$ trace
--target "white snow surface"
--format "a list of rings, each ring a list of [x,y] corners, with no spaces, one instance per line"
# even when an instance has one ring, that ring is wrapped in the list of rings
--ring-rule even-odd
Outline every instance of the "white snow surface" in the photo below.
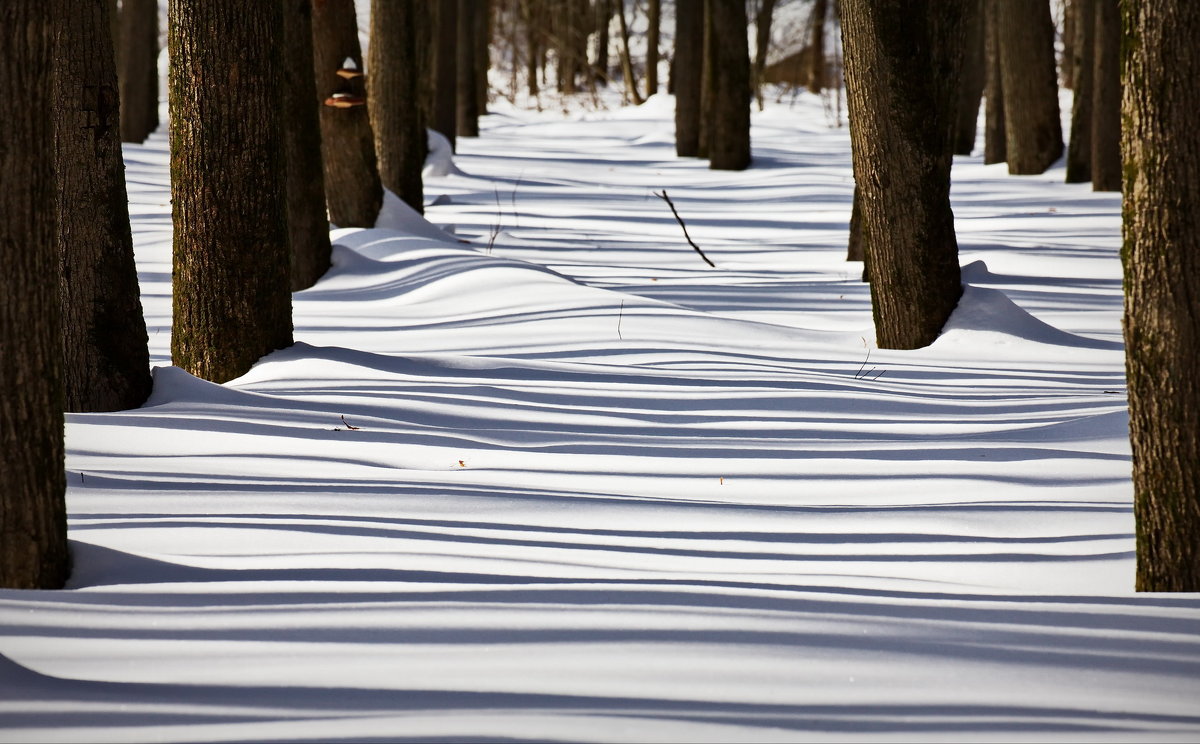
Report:
[[[852,189],[847,132],[830,128],[817,96],[753,115],[754,166],[743,173],[716,172],[674,155],[669,97],[643,107],[567,117],[494,107],[478,139],[458,137],[457,167],[426,179],[427,220],[389,201],[386,229],[334,231],[334,267],[315,287],[294,295],[296,346],[269,355],[241,379],[217,386],[169,366],[170,223],[166,137],[126,148],[132,220],[155,371],[154,396],[137,411],[68,415],[68,509],[75,569],[67,591],[0,591],[0,741],[416,741],[1195,740],[1200,737],[1200,600],[1194,595],[1137,595],[1120,323],[1119,197],[1063,183],[1063,168],[1019,178],[970,156],[955,160],[953,193],[965,286],[962,302],[938,342],[916,351],[875,350],[868,288],[844,254]],[[715,269],[700,261],[656,191],[665,188]]]

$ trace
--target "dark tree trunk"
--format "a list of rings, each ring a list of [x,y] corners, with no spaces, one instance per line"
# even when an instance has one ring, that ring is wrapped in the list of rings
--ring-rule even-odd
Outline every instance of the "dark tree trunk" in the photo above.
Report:
[[[1121,21],[1118,0],[1095,0],[1095,19],[1093,84],[1092,173],[1093,190],[1098,191],[1121,191],[1122,177],[1120,145],[1121,107],[1120,47]]]
[[[0,476],[4,485],[0,498],[0,588],[49,589],[62,587],[69,573],[65,499],[62,343],[59,321],[58,268],[53,211],[48,208],[54,197],[54,135],[51,99],[52,22],[49,5],[41,2],[7,2],[0,4],[0,116],[0,173],[4,174],[4,187],[0,189],[0,349]]]
[[[1200,380],[1195,367],[1200,355],[1200,130],[1195,121],[1200,107],[1200,5],[1191,0],[1127,0],[1122,5],[1126,34],[1123,44],[1125,78],[1122,144],[1124,160],[1125,333],[1137,542],[1137,591],[1200,592],[1200,415]]]
[[[847,261],[865,261],[865,248],[863,238],[862,229],[860,189],[856,184],[852,199],[852,209],[849,224],[849,237],[847,255]],[[868,279],[864,275],[864,281]]]
[[[63,342],[65,406],[67,411],[110,411],[139,407],[151,390],[146,329],[133,253],[120,138],[119,99],[107,3],[90,0],[50,0],[55,21],[54,70],[55,165],[58,174],[55,207],[60,270],[60,295]]]
[[[331,252],[321,149],[319,111],[314,102],[316,87],[313,75],[312,20],[312,0],[283,0],[284,26],[284,119],[286,130],[287,193],[291,264],[290,278],[292,290],[298,291],[312,286],[329,268]]]
[[[985,85],[985,144],[984,163],[989,164],[1004,162],[1007,157],[1007,144],[1005,130],[1005,120],[1003,78],[1001,71],[998,31],[998,7],[1001,0],[983,0],[985,13],[984,29],[986,66]]]
[[[330,222],[340,227],[374,227],[382,202],[382,193],[371,126],[365,100],[364,78],[360,77],[346,79],[337,75],[348,58],[359,73],[364,70],[353,0],[313,0],[313,40],[314,66],[319,114],[326,195]],[[344,108],[325,105],[335,94],[347,96],[343,100],[357,104]]]
[[[1057,75],[1054,47],[1054,29],[1047,0],[1004,0],[999,4],[998,25],[1004,101],[1007,160],[1010,174],[1040,174],[1064,154],[1058,98]]]
[[[477,14],[474,19],[475,62],[476,66],[475,77],[476,110],[478,116],[486,115],[488,108],[488,73],[490,66],[491,12],[490,8],[491,4],[490,0],[475,0],[477,7]]]
[[[456,131],[458,137],[475,137],[479,136],[478,121],[479,112],[475,78],[477,72],[474,15],[479,12],[481,4],[479,0],[458,0],[458,23],[457,98],[456,114],[457,120]]]
[[[761,87],[764,83],[762,79],[770,44],[771,27],[775,0],[762,0],[761,4],[755,18],[755,27],[756,49],[752,72],[752,85],[759,110],[764,109],[764,102]],[[698,1],[688,5],[699,5]],[[677,5],[677,16],[680,11]]]
[[[595,47],[595,60],[592,66],[593,80],[594,84],[603,86],[607,85],[609,78],[609,25],[612,15],[611,0],[596,0],[595,8],[596,18],[597,39]],[[677,9],[678,14],[682,9]]]
[[[431,128],[440,133],[449,140],[452,150],[456,147],[457,67],[457,2],[441,2],[433,4],[436,9],[434,55],[434,90],[433,113],[430,124]]]
[[[743,170],[750,164],[750,102],[749,57],[746,31],[747,19],[743,0],[709,0],[707,6],[710,10],[713,42],[708,49],[713,56],[711,66],[712,74],[710,107],[703,113],[710,126],[709,155],[711,169],[728,170]]]
[[[658,91],[659,86],[658,75],[660,29],[661,8],[660,0],[648,0],[647,5],[648,28],[646,38],[647,47],[646,62],[646,79],[647,97],[655,95]]]
[[[123,0],[118,22],[119,36],[117,50],[121,116],[120,129],[121,141],[142,142],[159,126],[159,84],[157,64],[159,49],[158,0]]]
[[[986,72],[983,0],[966,0],[965,33],[966,44],[957,110],[954,149],[955,154],[970,155],[974,148],[977,136],[977,127],[980,103],[984,90]]]
[[[541,26],[542,22],[541,11],[541,0],[522,0],[522,5],[527,41],[527,83],[530,96],[537,97],[539,93],[538,76],[542,54],[541,48],[542,44]],[[460,0],[457,4],[461,13],[464,3]]]
[[[416,15],[419,11],[414,0],[372,0],[371,6],[369,59],[367,83],[367,100],[375,142],[379,173],[382,184],[419,212],[423,212],[423,192],[422,171],[426,150],[427,135],[420,105],[414,105],[420,95],[420,73],[423,68],[418,55]]]
[[[706,159],[710,157],[713,126],[710,120],[715,93],[714,61],[716,56],[716,38],[712,26],[711,0],[703,0],[703,22],[702,27],[700,105],[697,157]]]
[[[824,86],[825,78],[825,55],[824,48],[825,26],[828,5],[827,0],[815,0],[812,13],[812,27],[811,31],[808,84],[808,90],[813,93],[820,93]]]
[[[172,356],[174,363],[197,377],[221,383],[244,374],[261,356],[292,344],[285,160],[285,136],[282,118],[282,9],[278,3],[243,3],[236,0],[171,0],[169,25],[172,195],[174,235]]]
[[[674,82],[676,101],[675,119],[676,135],[676,150],[679,157],[693,157],[699,154],[701,90],[701,74],[703,62],[704,22],[703,4],[699,2],[681,2],[676,5],[675,23]]]
[[[1077,3],[1073,0],[1063,0],[1063,53],[1060,63],[1060,75],[1062,87],[1066,89],[1073,89],[1077,78],[1078,66],[1076,45],[1078,41],[1078,28],[1076,21],[1078,14]]]
[[[635,105],[643,104],[644,100],[640,93],[634,73],[629,46],[629,33],[623,0],[616,0],[621,43],[620,52],[620,59],[625,87],[628,95]]]
[[[1093,81],[1094,17],[1095,0],[1075,0],[1071,5],[1075,37],[1071,48],[1074,58],[1064,64],[1064,69],[1075,69],[1073,76],[1074,89],[1071,128],[1066,161],[1066,183],[1081,183],[1090,181],[1092,176]]]
[[[936,0],[843,0],[842,22],[855,180],[860,192],[862,228],[870,235],[871,288],[878,346],[882,348],[916,348],[928,345],[937,337],[961,295],[957,247],[949,198],[952,140],[957,84],[964,48],[964,5]]]

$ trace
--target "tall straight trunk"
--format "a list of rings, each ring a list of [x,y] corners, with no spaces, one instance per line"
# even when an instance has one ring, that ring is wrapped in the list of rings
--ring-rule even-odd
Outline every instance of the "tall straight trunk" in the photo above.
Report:
[[[596,0],[595,4],[596,24],[596,39],[594,61],[592,68],[592,75],[594,84],[606,86],[609,78],[609,27],[612,14],[612,0]],[[682,11],[677,9],[677,13]]]
[[[964,5],[936,0],[843,0],[842,23],[855,181],[860,191],[862,228],[870,235],[871,293],[879,348],[916,348],[928,345],[937,337],[961,295],[957,247],[949,196],[952,141],[957,82],[962,62],[964,42]]]
[[[30,1],[0,3],[0,137],[0,173],[4,174],[4,187],[0,189],[0,412],[0,478],[0,587],[19,589],[50,589],[62,587],[69,573],[65,498],[62,342],[59,321],[59,287],[53,211],[47,208],[54,200],[54,139],[51,59],[53,26],[50,4]]]
[[[1077,0],[1063,0],[1063,52],[1060,62],[1060,76],[1062,87],[1066,89],[1073,89],[1077,78],[1078,67],[1076,45],[1079,39],[1076,21],[1078,14]]]
[[[344,79],[337,74],[348,58],[356,71],[362,72],[364,68],[353,0],[313,0],[313,52],[317,102],[319,114],[326,196],[330,221],[338,227],[374,227],[382,202],[382,191],[368,110],[362,102],[366,95],[363,77]],[[344,108],[325,105],[335,93],[344,94],[359,104]]]
[[[433,5],[436,9],[434,49],[434,66],[433,115],[430,122],[430,127],[444,136],[449,140],[452,150],[456,147],[457,67],[457,2],[441,2]]]
[[[1196,374],[1196,360],[1200,358],[1200,129],[1195,122],[1200,106],[1200,5],[1191,0],[1126,0],[1122,3],[1124,72],[1122,146],[1124,162],[1125,335],[1137,543],[1137,590],[1200,592],[1200,419],[1200,378]]]
[[[314,101],[316,86],[313,74],[312,19],[312,0],[283,0],[284,36],[284,120],[286,128],[285,148],[289,237],[291,262],[290,280],[292,290],[298,291],[312,286],[330,267],[331,254],[322,158],[319,113]]]
[[[704,10],[701,2],[683,2],[676,5],[675,21],[674,82],[676,102],[675,117],[676,152],[679,157],[694,157],[698,155],[701,117],[701,75],[703,59]]]
[[[1093,79],[1093,61],[1095,19],[1095,0],[1075,0],[1071,5],[1075,38],[1071,48],[1075,58],[1064,64],[1064,68],[1077,70],[1073,75],[1074,91],[1070,137],[1067,154],[1065,179],[1067,183],[1082,183],[1092,180]]]
[[[713,54],[711,69],[712,75],[710,107],[703,113],[710,124],[709,152],[710,168],[722,170],[743,170],[750,164],[750,102],[751,98],[746,14],[744,0],[709,0],[713,41],[709,52]]]
[[[808,83],[808,90],[813,93],[820,93],[824,86],[825,78],[825,55],[824,48],[825,28],[828,4],[826,0],[815,0],[812,13]]]
[[[423,68],[418,55],[416,16],[419,11],[414,0],[371,0],[369,61],[367,83],[367,97],[381,183],[420,213],[423,209],[423,192],[422,171],[426,149],[427,135],[421,108],[416,103],[420,95],[420,73]]]
[[[770,44],[771,29],[775,0],[762,0],[755,18],[755,28],[756,48],[751,79],[755,97],[760,111],[765,107],[762,93],[763,75]],[[699,3],[689,3],[689,5],[699,5]],[[677,14],[680,12],[677,6]]]
[[[711,0],[703,0],[703,26],[701,51],[702,59],[701,65],[700,110],[698,136],[698,157],[706,159],[710,157],[713,127],[711,120],[711,114],[715,93],[714,61],[716,57],[716,36],[713,30]]]
[[[221,383],[244,374],[261,356],[292,344],[289,244],[282,111],[282,9],[279,3],[242,3],[235,0],[171,0],[169,26],[172,196],[174,231],[172,356],[174,363],[196,376]]]
[[[158,57],[159,51],[158,0],[123,0],[118,21],[117,53],[121,116],[120,126],[121,140],[127,142],[142,142],[159,126],[159,96]]]
[[[979,109],[984,89],[986,72],[983,0],[965,0],[965,46],[962,75],[957,106],[954,148],[956,154],[969,155],[974,149],[977,133]]]
[[[986,66],[985,83],[985,143],[984,164],[1004,163],[1007,158],[1007,144],[1005,130],[1005,120],[1003,78],[1001,70],[998,29],[998,17],[1000,0],[983,0],[985,13],[984,29]]]
[[[53,108],[55,121],[55,166],[58,174],[55,207],[60,270],[60,291],[65,400],[67,411],[110,411],[139,407],[151,393],[147,336],[132,245],[120,134],[119,102],[108,3],[91,0],[49,0],[55,19]]]
[[[490,67],[490,43],[492,28],[491,0],[476,0],[478,12],[474,19],[475,65],[476,63],[475,80],[476,108],[477,114],[481,116],[487,113],[488,107],[488,74]]]
[[[643,104],[644,100],[639,90],[633,69],[629,41],[629,33],[624,4],[624,0],[616,0],[621,44],[619,53],[625,87],[628,95],[635,105]]]
[[[1091,142],[1092,148],[1092,181],[1094,191],[1121,191],[1122,175],[1120,145],[1121,111],[1120,43],[1121,27],[1119,0],[1095,0],[1095,28],[1093,58],[1093,122]]]
[[[481,4],[480,0],[458,0],[458,43],[457,78],[456,131],[458,137],[475,137],[479,136],[478,121],[479,112],[475,78],[477,73],[474,17],[476,13],[480,12]]]
[[[658,91],[659,86],[658,75],[661,5],[660,0],[647,0],[647,7],[648,27],[646,37],[647,48],[646,57],[646,81],[647,97],[655,95]]]
[[[1063,148],[1054,45],[1054,29],[1047,0],[1004,0],[999,5],[998,21],[999,43],[1005,105],[1005,123],[1007,158],[1010,174],[1040,174],[1062,156]]]
[[[537,97],[539,93],[538,74],[542,55],[541,50],[542,37],[541,32],[542,17],[541,8],[542,0],[521,0],[523,17],[525,23],[527,52],[526,67],[527,83],[530,96]],[[463,6],[461,1],[456,3],[461,11]],[[448,0],[449,3],[456,0]]]
[[[851,215],[849,223],[849,236],[847,254],[847,261],[865,261],[865,248],[862,231],[861,189],[856,185],[853,193]]]

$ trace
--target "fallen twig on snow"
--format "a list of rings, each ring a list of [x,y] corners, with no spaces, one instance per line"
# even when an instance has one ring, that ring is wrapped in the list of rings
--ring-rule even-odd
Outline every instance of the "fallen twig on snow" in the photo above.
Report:
[[[657,196],[665,201],[671,210],[682,229],[684,235],[688,242],[691,246],[709,266],[715,268],[715,265],[694,242],[689,235],[684,222],[678,213],[673,203],[664,188],[663,192],[652,192]]]

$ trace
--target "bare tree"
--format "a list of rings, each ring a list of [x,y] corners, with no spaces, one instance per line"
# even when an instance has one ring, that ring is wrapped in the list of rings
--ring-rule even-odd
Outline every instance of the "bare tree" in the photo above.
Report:
[[[620,58],[626,91],[636,106],[643,103],[644,99],[639,91],[632,64],[629,45],[629,32],[623,0],[616,0],[621,43],[620,52]]]
[[[984,0],[985,20],[985,55],[986,59],[985,90],[986,107],[985,114],[985,144],[984,163],[989,164],[1004,162],[1007,157],[1003,79],[999,43],[998,18],[1000,0]]]
[[[711,168],[723,170],[743,170],[750,164],[750,67],[746,29],[747,21],[744,0],[706,0],[706,12],[709,17],[705,27],[710,31],[710,43],[706,43],[706,53],[710,56],[705,68],[711,72],[708,99],[702,116],[708,125],[707,131],[708,155]]]
[[[955,307],[962,291],[949,189],[956,90],[963,57],[964,4],[930,0],[842,0],[842,23],[855,181],[860,193],[862,229],[868,233],[871,288],[878,346],[885,348],[916,348],[932,343]]]
[[[646,37],[647,48],[646,57],[646,79],[647,97],[655,95],[659,89],[658,74],[661,6],[660,0],[647,0],[647,9],[648,25]]]
[[[828,0],[814,0],[811,21],[811,28],[808,85],[808,90],[813,93],[820,93],[824,86],[826,76],[825,69],[825,56],[824,47],[825,29],[828,7]]]
[[[1200,356],[1200,132],[1194,117],[1200,109],[1200,5],[1190,0],[1127,0],[1123,5],[1125,80],[1122,111],[1126,126],[1122,134],[1124,177],[1125,335],[1137,543],[1137,590],[1200,592],[1200,407],[1200,378],[1196,374],[1196,361]]]
[[[1118,0],[1095,0],[1095,26],[1093,55],[1092,100],[1093,123],[1091,137],[1092,154],[1091,159],[1093,188],[1097,191],[1121,191],[1122,180],[1120,141],[1121,115],[1121,82],[1119,58],[1121,26]]]
[[[1064,70],[1073,69],[1072,78],[1074,89],[1071,129],[1066,162],[1066,183],[1079,183],[1091,181],[1092,175],[1093,86],[1093,64],[1095,0],[1073,0],[1072,9],[1074,40],[1071,49],[1074,58],[1064,65]]]
[[[998,6],[997,22],[1003,86],[1007,159],[1010,174],[1041,174],[1063,154],[1063,144],[1058,100],[1057,71],[1054,50],[1054,29],[1047,0],[1003,0]]]
[[[413,0],[371,0],[371,43],[369,47],[369,75],[367,79],[367,98],[381,183],[419,213],[423,211],[423,191],[422,170],[427,149],[427,134],[422,107],[415,104],[421,97],[421,78],[424,68],[417,42],[417,15],[421,12]]]
[[[676,152],[681,157],[693,157],[699,154],[701,90],[701,74],[703,62],[704,20],[703,4],[699,2],[681,2],[676,6],[675,22],[674,83],[676,102],[675,118],[676,134]]]
[[[121,140],[128,142],[142,142],[159,126],[159,90],[158,63],[159,45],[158,0],[123,0],[119,15],[117,45],[118,78],[120,87],[121,127]]]
[[[770,45],[771,29],[775,0],[761,0],[755,19],[755,28],[756,48],[754,61],[752,69],[752,86],[760,111],[765,107],[761,88],[763,84],[763,76]],[[678,17],[682,3],[675,10]],[[700,3],[689,3],[694,6]]]
[[[458,137],[477,137],[479,133],[478,121],[479,113],[476,76],[477,72],[474,16],[485,6],[480,0],[458,0],[458,38],[457,81],[457,120],[456,131]]]
[[[956,154],[969,155],[974,150],[981,99],[984,91],[986,69],[983,0],[965,0],[966,15],[965,20],[965,47],[962,78],[959,88],[954,148]]]
[[[0,3],[0,122],[0,168],[6,186],[0,189],[0,477],[5,485],[0,495],[0,587],[22,589],[49,589],[62,587],[69,573],[65,499],[62,343],[59,322],[58,278],[53,211],[47,208],[54,198],[54,133],[51,94],[52,17],[49,3],[28,0]]]

